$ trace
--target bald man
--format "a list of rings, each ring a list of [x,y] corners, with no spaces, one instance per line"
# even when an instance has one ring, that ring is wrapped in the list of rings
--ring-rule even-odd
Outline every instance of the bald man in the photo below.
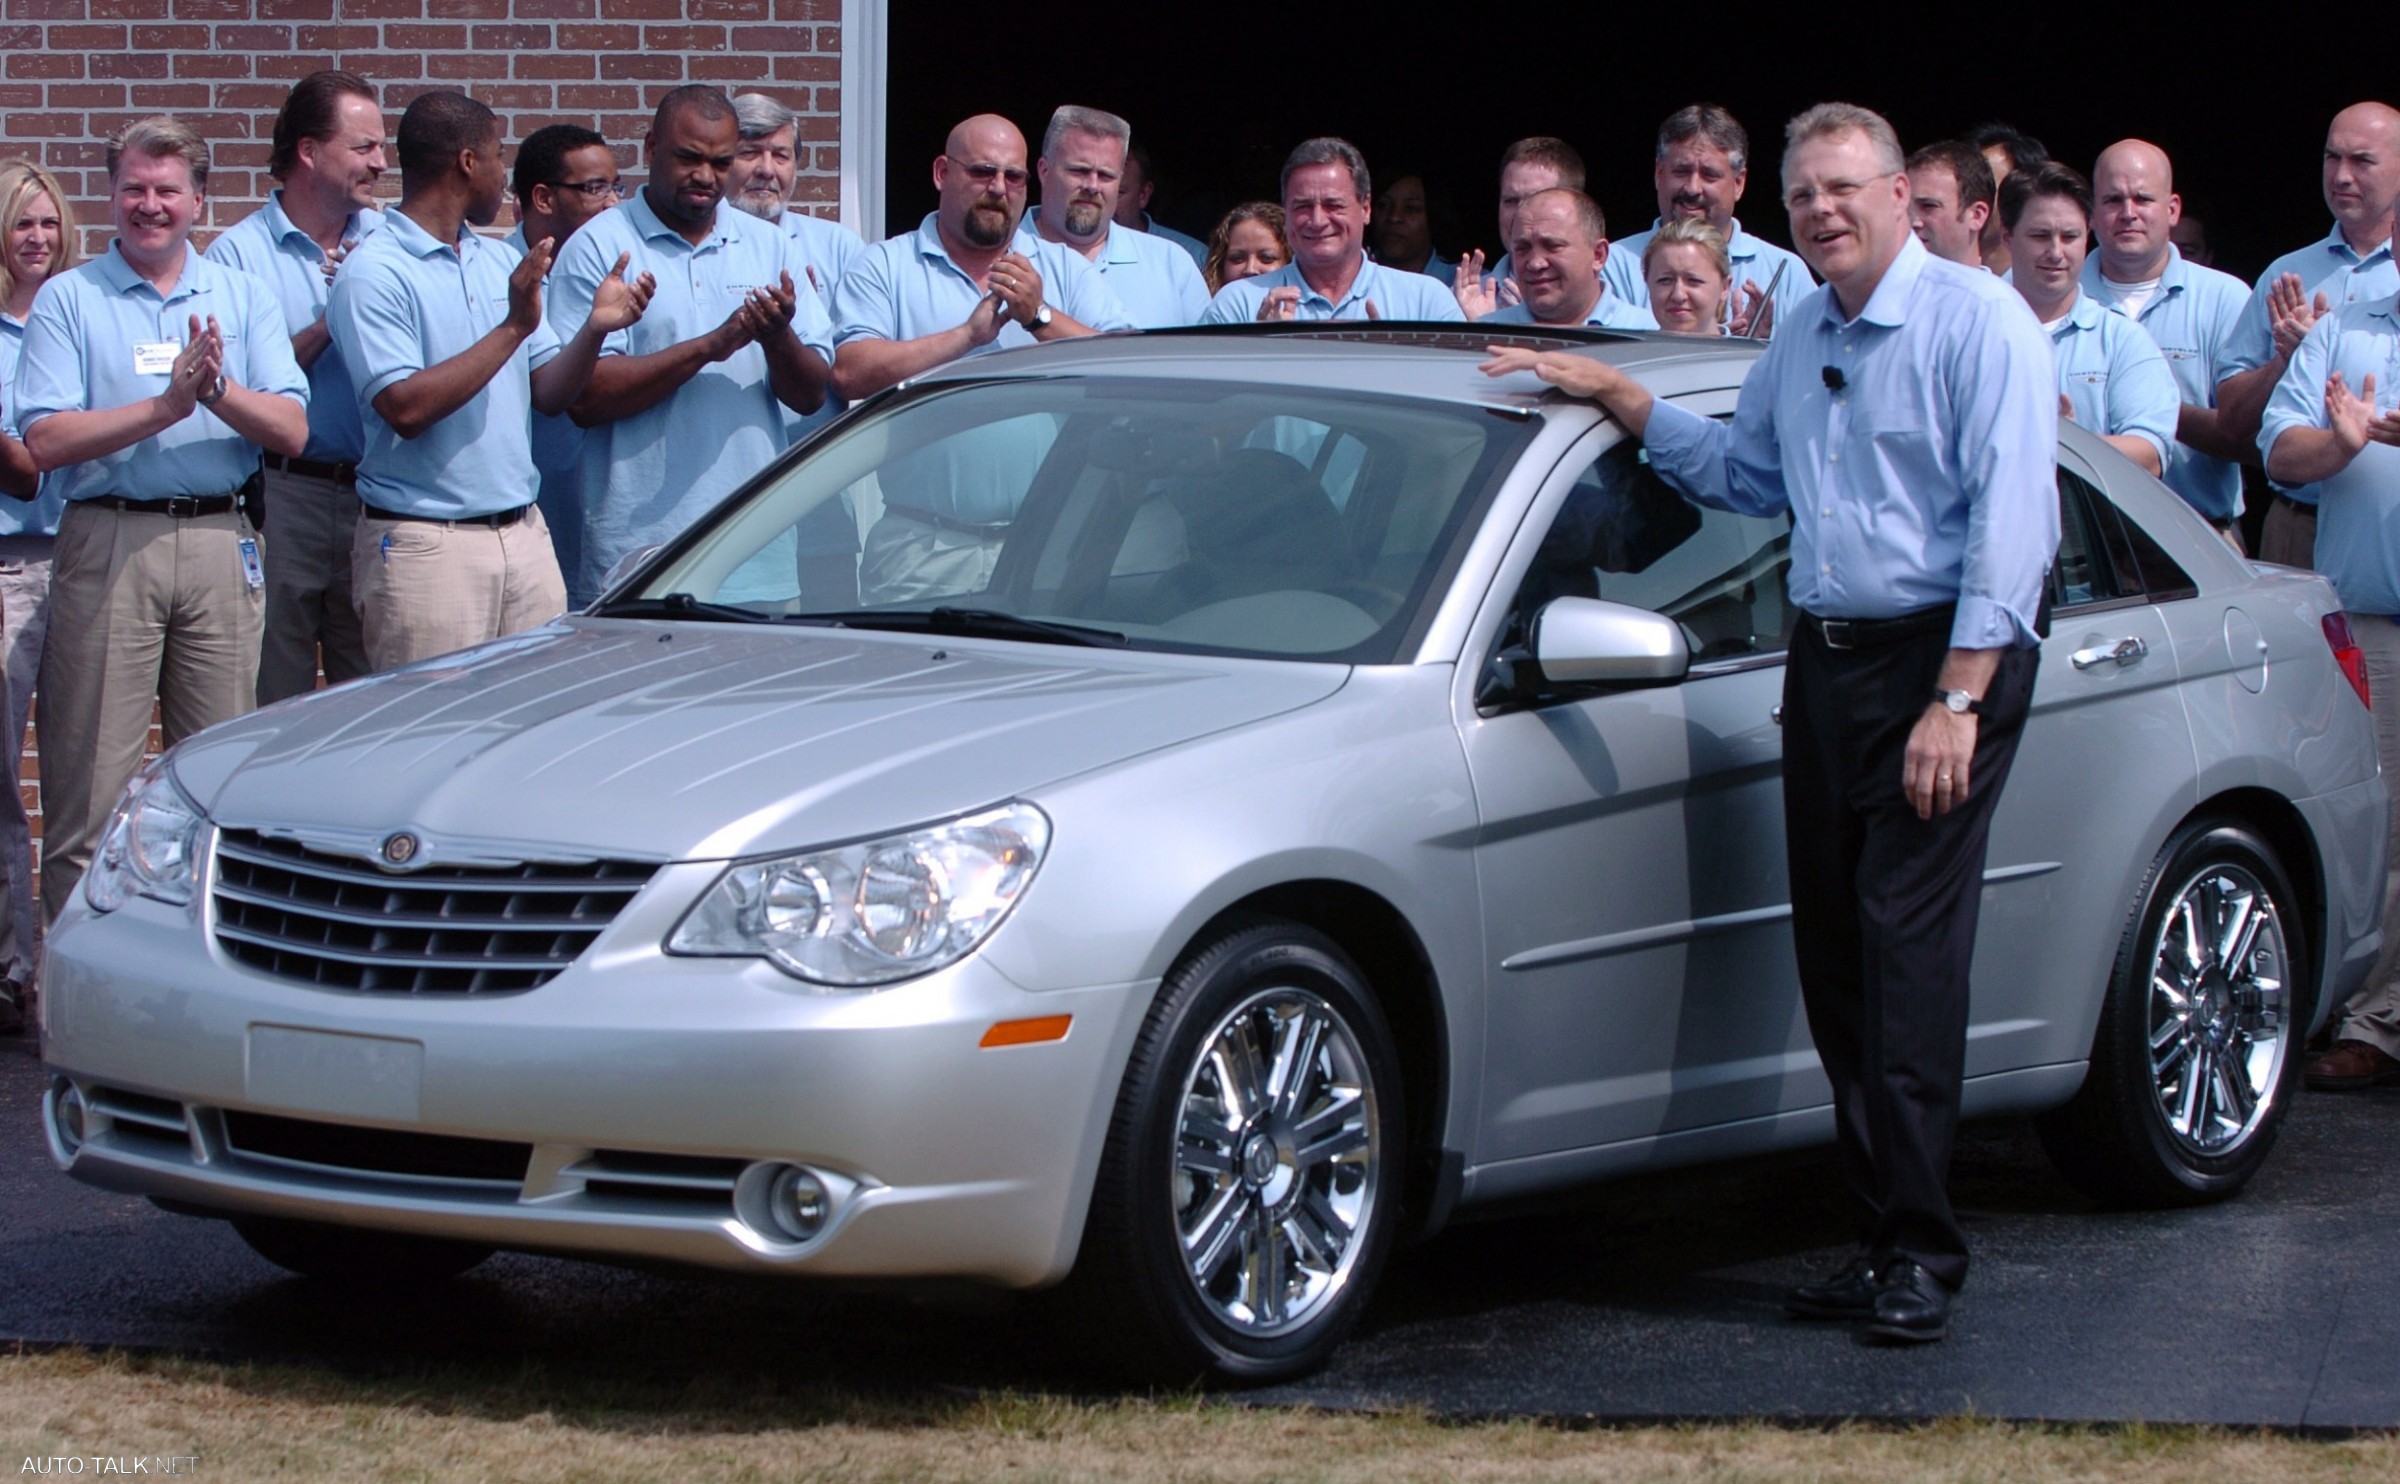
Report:
[[[837,395],[851,403],[962,357],[1133,326],[1099,272],[1072,245],[1042,240],[1022,226],[1029,173],[1026,139],[1007,119],[983,114],[956,125],[932,168],[940,204],[914,230],[869,247],[842,276],[832,301],[836,351],[832,374]],[[973,429],[908,452],[879,471],[884,512],[864,537],[858,595],[871,604],[979,593],[1055,429],[1047,418],[1022,418]]]
[[[2328,130],[2322,164],[2324,197],[2336,222],[2326,238],[2276,259],[2259,278],[2243,312],[2217,388],[2221,432],[2246,444],[2257,439],[2265,406],[2297,347],[2320,316],[2342,305],[2391,295],[2400,289],[2400,274],[2392,255],[2392,212],[2400,197],[2400,112],[2381,102],[2361,102],[2338,112]],[[2261,534],[2261,558],[2297,566],[2313,565],[2318,488],[2310,482],[2287,486],[2280,482]]]
[[[2244,444],[2222,432],[2215,389],[2249,294],[2232,276],[2185,261],[2171,236],[2181,214],[2168,155],[2153,143],[2129,138],[2105,149],[2094,165],[2096,251],[2086,259],[2080,288],[2095,304],[2133,320],[2161,350],[2175,379],[2182,405],[2161,477],[2239,550]]]
[[[1132,327],[1124,311],[1097,271],[1073,249],[1021,230],[1029,176],[1027,142],[1014,124],[993,114],[965,119],[951,131],[932,172],[940,203],[914,231],[874,245],[858,259],[836,290],[833,315],[837,348],[833,371],[836,394],[850,403],[953,360],[990,350]]]

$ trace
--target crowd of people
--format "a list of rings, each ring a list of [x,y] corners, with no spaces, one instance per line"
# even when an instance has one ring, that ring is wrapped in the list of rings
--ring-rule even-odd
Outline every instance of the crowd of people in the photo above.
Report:
[[[592,598],[626,557],[672,536],[840,407],[965,355],[1079,335],[1197,323],[1374,318],[1770,337],[1809,307],[1835,243],[1802,239],[1803,202],[1788,197],[1797,254],[1744,228],[1750,137],[1725,108],[1695,103],[1660,124],[1651,154],[1658,220],[1614,242],[1578,150],[1555,136],[1510,144],[1496,176],[1498,258],[1435,252],[1421,176],[1376,183],[1358,149],[1331,136],[1301,142],[1284,162],[1279,199],[1235,206],[1203,243],[1152,221],[1147,160],[1122,117],[1062,106],[1038,141],[991,114],[960,121],[931,167],[939,204],[915,227],[876,244],[794,205],[798,124],[773,98],[689,85],[665,95],[642,142],[643,185],[621,181],[615,143],[576,125],[544,126],[507,151],[497,115],[464,92],[422,93],[391,136],[373,83],[331,70],[298,81],[274,123],[271,198],[199,251],[190,239],[207,200],[209,145],[172,116],[134,123],[106,151],[112,243],[82,264],[68,196],[38,164],[0,163],[0,494],[0,584],[10,736],[21,746],[33,694],[41,694],[45,828],[40,897],[55,913],[95,853],[157,708],[168,743],[253,706],[537,625]],[[2157,145],[2122,140],[2080,172],[2003,125],[1916,149],[1894,168],[1913,238],[1929,256],[1998,276],[2048,345],[2057,408],[2163,478],[2239,549],[2244,462],[2277,479],[2260,555],[2329,570],[2358,614],[2400,614],[2400,559],[2361,516],[2315,518],[2326,490],[2391,483],[2381,458],[2399,440],[2391,236],[2400,187],[2400,112],[2368,102],[2333,119],[2323,161],[2332,230],[2245,285],[2207,266]],[[912,486],[864,533],[836,506],[793,536],[801,592],[836,604],[972,586],[1014,512],[962,468]],[[26,824],[13,790],[0,815],[12,910],[0,914],[0,1025],[25,1004],[36,931]],[[2388,990],[2344,1020],[2341,1043],[2310,1075],[2332,1087],[2400,1077],[2400,995]],[[2379,692],[2400,698],[2400,625],[2360,620]],[[399,201],[381,206],[376,186],[397,162]],[[516,229],[493,229],[513,191]]]

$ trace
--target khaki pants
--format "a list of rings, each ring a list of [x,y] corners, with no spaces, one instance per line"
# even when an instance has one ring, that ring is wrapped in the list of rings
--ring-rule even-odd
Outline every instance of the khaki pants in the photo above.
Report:
[[[565,587],[539,508],[529,508],[521,520],[497,528],[480,523],[389,519],[364,510],[357,523],[352,551],[352,580],[370,666],[381,671],[534,628],[565,613]]]
[[[352,553],[359,503],[352,484],[268,467],[263,473],[271,539],[264,553],[265,581],[264,627],[256,699],[263,706],[314,689],[320,661],[328,683],[337,684],[367,673],[366,655],[352,592]]]
[[[256,534],[238,510],[200,518],[125,512],[78,500],[65,508],[53,562],[50,623],[43,655],[40,709],[45,823],[42,887],[45,910],[54,920],[88,865],[107,817],[142,758],[154,699],[161,713],[165,745],[254,708],[264,592],[248,584],[238,547]]]
[[[2313,570],[2317,515],[2316,507],[2304,506],[2279,495],[2274,497],[2262,524],[2259,560]]]
[[[9,960],[0,970],[17,983],[32,982],[37,941],[30,828],[22,797],[22,754],[48,626],[48,602],[55,538],[44,535],[0,536],[0,633],[4,633],[7,690],[6,735],[12,763],[7,794],[0,802],[0,862],[6,866]]]
[[[979,594],[988,585],[1005,533],[950,530],[932,525],[890,507],[868,532],[859,569],[859,598],[869,604],[895,603],[928,597],[952,597]]]

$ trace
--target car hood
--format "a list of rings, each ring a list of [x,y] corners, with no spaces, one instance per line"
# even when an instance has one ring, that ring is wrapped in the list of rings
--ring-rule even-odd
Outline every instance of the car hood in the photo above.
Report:
[[[175,778],[220,825],[271,830],[338,849],[406,828],[424,838],[431,859],[488,857],[476,844],[632,859],[708,859],[861,838],[975,809],[1111,762],[1313,703],[1342,687],[1346,666],[1062,648],[1022,643],[814,629],[572,619],[538,630],[267,708],[201,733],[174,754]]]

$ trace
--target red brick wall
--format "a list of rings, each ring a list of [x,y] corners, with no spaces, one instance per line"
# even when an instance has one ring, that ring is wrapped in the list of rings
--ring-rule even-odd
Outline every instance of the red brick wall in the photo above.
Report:
[[[639,145],[651,109],[667,90],[690,81],[771,94],[801,113],[801,201],[830,216],[838,195],[840,0],[0,0],[0,157],[35,157],[58,174],[75,203],[88,250],[106,246],[104,140],[136,117],[171,111],[201,130],[213,146],[210,208],[201,239],[252,211],[273,185],[265,172],[274,116],[292,79],[337,65],[378,83],[391,122],[420,91],[461,88],[497,110],[510,143],[544,124],[570,121],[599,129],[617,149],[621,169],[640,174]],[[397,195],[396,161],[384,189]]]
[[[596,128],[615,146],[621,169],[640,176],[639,142],[658,99],[687,81],[768,93],[800,113],[800,201],[830,217],[838,199],[840,0],[0,0],[0,158],[31,157],[50,167],[73,198],[87,257],[109,239],[103,148],[108,137],[136,118],[167,111],[200,129],[213,147],[208,217],[196,235],[201,242],[253,210],[273,186],[265,171],[275,114],[291,82],[312,70],[341,66],[378,83],[391,124],[420,91],[460,88],[496,109],[510,144],[544,124],[566,121]],[[19,784],[40,835],[38,753],[29,746]],[[382,189],[397,198],[397,160]]]

